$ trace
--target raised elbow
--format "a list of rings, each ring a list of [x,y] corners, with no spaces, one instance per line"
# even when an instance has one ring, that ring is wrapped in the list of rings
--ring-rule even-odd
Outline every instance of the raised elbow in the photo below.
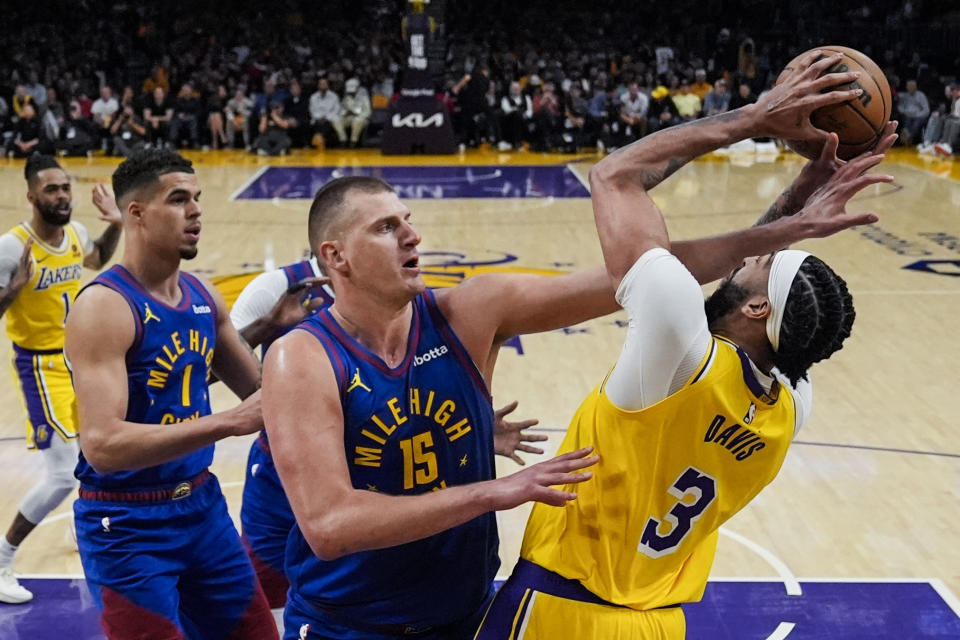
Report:
[[[591,191],[608,186],[616,184],[621,178],[623,173],[617,162],[613,158],[613,156],[608,156],[602,160],[591,168],[589,174],[589,182],[591,187]]]

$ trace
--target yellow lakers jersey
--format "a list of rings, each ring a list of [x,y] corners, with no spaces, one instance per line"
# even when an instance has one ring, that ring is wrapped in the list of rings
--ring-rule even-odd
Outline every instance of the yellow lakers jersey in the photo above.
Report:
[[[39,351],[63,349],[66,314],[80,289],[84,258],[82,245],[73,224],[68,224],[63,228],[67,238],[63,249],[57,249],[40,240],[28,225],[24,223],[13,228],[10,232],[25,244],[29,237],[34,241],[31,251],[33,266],[32,276],[6,312],[8,336],[13,343],[25,349]]]
[[[746,355],[733,344],[715,337],[696,374],[676,393],[650,407],[628,412],[613,405],[600,386],[579,407],[560,449],[560,454],[593,445],[600,458],[591,480],[562,488],[577,493],[577,498],[562,509],[535,503],[522,542],[521,556],[567,578],[579,580],[590,591],[612,603],[642,610],[701,599],[714,556],[718,528],[752,499],[777,474],[793,436],[796,419],[793,399],[788,390],[779,388],[766,395],[753,373]]]

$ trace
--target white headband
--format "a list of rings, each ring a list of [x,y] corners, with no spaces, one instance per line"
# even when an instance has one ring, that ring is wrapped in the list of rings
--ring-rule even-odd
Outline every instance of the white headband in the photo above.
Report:
[[[782,250],[775,254],[769,273],[768,286],[768,296],[771,306],[771,311],[766,323],[766,330],[767,336],[774,351],[778,351],[783,312],[793,281],[803,261],[812,254],[798,250]]]

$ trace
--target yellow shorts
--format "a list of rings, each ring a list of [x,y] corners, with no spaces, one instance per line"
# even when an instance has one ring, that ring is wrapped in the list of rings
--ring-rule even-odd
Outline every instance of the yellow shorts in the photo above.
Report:
[[[683,610],[679,606],[642,611],[604,603],[581,586],[554,574],[548,576],[546,570],[539,567],[529,571],[531,564],[521,559],[513,574],[496,595],[487,612],[474,640],[684,640],[686,628]]]
[[[70,373],[62,352],[37,352],[24,349],[14,345],[12,362],[14,377],[18,384],[27,417],[26,434],[28,448],[44,449],[49,447],[51,437],[56,435],[66,441],[77,438],[77,406]]]

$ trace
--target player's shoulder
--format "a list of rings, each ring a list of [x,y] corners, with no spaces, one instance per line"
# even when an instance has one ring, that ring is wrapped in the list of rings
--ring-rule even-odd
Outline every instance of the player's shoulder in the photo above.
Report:
[[[330,356],[325,348],[323,334],[311,329],[311,325],[307,323],[301,323],[280,337],[271,344],[264,357],[264,370],[293,374],[294,378],[315,368],[318,362],[330,361]]]
[[[86,337],[94,338],[111,336],[119,332],[121,335],[135,330],[137,320],[128,298],[121,292],[105,283],[95,280],[81,290],[72,304],[67,319],[67,326],[75,331],[82,331]]]
[[[23,246],[28,238],[30,237],[30,233],[25,224],[21,222],[7,230],[7,231],[0,235],[0,243]]]

